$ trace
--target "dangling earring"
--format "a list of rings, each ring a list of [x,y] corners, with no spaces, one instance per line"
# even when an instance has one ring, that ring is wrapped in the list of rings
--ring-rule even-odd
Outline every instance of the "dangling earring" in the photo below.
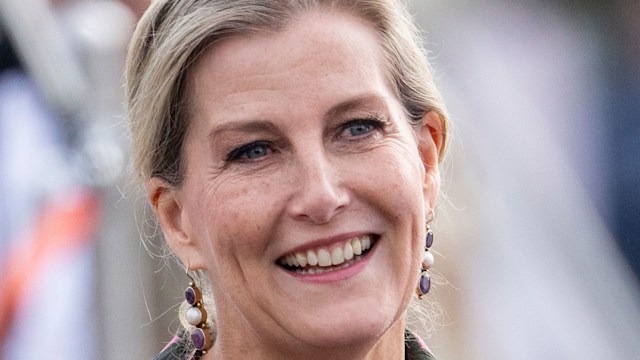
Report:
[[[186,312],[185,316],[188,323],[196,327],[196,328],[191,335],[191,339],[194,346],[200,354],[205,354],[212,345],[212,336],[207,323],[207,313],[202,303],[202,292],[197,286],[195,280],[190,276],[187,267],[187,275],[190,279],[189,287],[185,291],[185,298],[187,302],[191,306]]]
[[[422,299],[423,295],[427,294],[431,287],[431,280],[428,271],[434,264],[435,260],[433,255],[430,250],[430,248],[433,244],[433,233],[430,227],[430,225],[433,220],[433,210],[431,210],[429,219],[427,220],[426,229],[425,246],[425,250],[423,255],[421,273],[419,282],[416,291],[418,298]]]

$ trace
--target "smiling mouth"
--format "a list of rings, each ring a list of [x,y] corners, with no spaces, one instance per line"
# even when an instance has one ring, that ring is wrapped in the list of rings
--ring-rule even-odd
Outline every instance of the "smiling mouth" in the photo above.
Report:
[[[377,242],[378,236],[370,234],[362,236],[351,238],[328,247],[320,247],[307,250],[286,255],[278,259],[278,263],[286,270],[300,274],[319,274],[334,271],[348,267],[358,262],[368,254]]]

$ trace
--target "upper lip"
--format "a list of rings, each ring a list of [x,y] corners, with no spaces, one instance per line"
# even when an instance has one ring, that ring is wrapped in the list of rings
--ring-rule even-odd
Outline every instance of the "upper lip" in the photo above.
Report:
[[[331,247],[331,245],[338,243],[343,242],[349,239],[362,236],[370,235],[373,233],[367,232],[350,232],[348,233],[344,233],[329,237],[313,240],[291,249],[285,253],[282,254],[278,259],[282,257],[290,254],[294,254],[298,252],[305,252],[310,249],[313,249],[323,247]]]

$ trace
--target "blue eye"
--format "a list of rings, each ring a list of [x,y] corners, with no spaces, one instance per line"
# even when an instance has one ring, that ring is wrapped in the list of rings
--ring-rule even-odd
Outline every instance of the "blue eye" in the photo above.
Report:
[[[341,136],[348,138],[359,138],[366,137],[371,133],[375,131],[380,130],[384,128],[385,123],[380,120],[371,118],[372,119],[361,119],[350,121],[345,124],[341,128]]]
[[[231,151],[227,156],[227,161],[242,160],[253,160],[258,159],[267,155],[272,151],[268,142],[258,141],[252,143],[241,146]]]
[[[348,127],[348,132],[349,130],[350,135],[355,137],[364,135],[372,130],[372,126],[371,124],[363,123],[357,123]]]

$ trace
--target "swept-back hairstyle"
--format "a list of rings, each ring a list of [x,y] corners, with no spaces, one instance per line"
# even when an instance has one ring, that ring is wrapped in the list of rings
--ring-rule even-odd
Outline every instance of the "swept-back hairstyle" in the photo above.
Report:
[[[126,102],[133,140],[132,169],[142,182],[157,176],[173,186],[180,186],[186,168],[183,154],[184,142],[189,126],[189,103],[185,96],[187,74],[206,48],[226,38],[247,35],[262,31],[277,31],[285,26],[294,18],[302,13],[315,10],[341,11],[366,20],[377,30],[390,83],[395,85],[395,92],[403,105],[409,121],[418,127],[424,114],[430,111],[437,113],[442,123],[444,141],[438,157],[443,158],[447,138],[448,122],[445,106],[435,84],[422,42],[422,37],[400,0],[158,0],[153,2],[139,23],[133,36],[127,61],[126,86]]]

